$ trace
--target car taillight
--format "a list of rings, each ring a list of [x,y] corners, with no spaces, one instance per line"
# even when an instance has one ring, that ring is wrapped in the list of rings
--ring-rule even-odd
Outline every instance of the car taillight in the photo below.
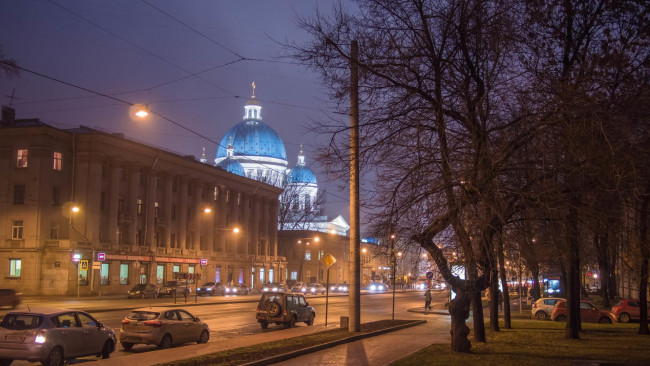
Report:
[[[122,320],[121,324],[123,325],[131,323],[129,322],[131,321],[127,319],[123,319],[125,320]]]
[[[260,313],[260,309],[261,308],[257,307],[257,313]]]
[[[162,322],[160,321],[146,321],[145,320],[144,325],[151,326],[155,328],[161,327],[162,326]]]
[[[533,303],[532,307],[533,309],[537,308],[537,303]]]

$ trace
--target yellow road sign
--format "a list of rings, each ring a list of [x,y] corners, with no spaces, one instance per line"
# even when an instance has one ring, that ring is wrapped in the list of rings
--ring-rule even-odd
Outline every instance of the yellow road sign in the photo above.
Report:
[[[88,270],[88,260],[80,260],[80,270]]]
[[[328,254],[322,258],[321,261],[324,264],[329,268],[330,267],[337,261],[335,257],[333,255],[329,254]]]

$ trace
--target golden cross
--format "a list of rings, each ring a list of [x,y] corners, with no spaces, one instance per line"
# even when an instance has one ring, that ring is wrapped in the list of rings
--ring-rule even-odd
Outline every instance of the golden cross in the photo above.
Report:
[[[255,95],[255,89],[256,85],[255,87],[255,82],[252,82],[253,93],[252,96],[254,99]]]

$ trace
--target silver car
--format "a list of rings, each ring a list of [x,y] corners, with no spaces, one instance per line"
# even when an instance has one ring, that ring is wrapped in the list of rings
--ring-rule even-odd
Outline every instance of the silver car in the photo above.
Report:
[[[208,325],[185,310],[177,308],[157,307],[146,307],[132,310],[122,321],[122,325],[120,333],[120,343],[125,350],[130,350],[136,344],[153,344],[157,345],[161,348],[169,348],[173,346],[190,342],[205,343],[209,341],[210,331]]]
[[[26,360],[32,362],[39,362],[47,366],[59,366],[64,364],[65,360],[94,355],[107,359],[115,349],[116,339],[114,332],[87,313],[79,310],[59,309],[42,309],[31,311],[11,311],[0,321],[0,365],[8,365],[14,360]]]
[[[566,300],[563,298],[559,298],[553,297],[551,298],[541,298],[532,304],[531,312],[532,316],[540,320],[550,319],[551,314],[552,314],[554,309],[557,302],[561,300]]]

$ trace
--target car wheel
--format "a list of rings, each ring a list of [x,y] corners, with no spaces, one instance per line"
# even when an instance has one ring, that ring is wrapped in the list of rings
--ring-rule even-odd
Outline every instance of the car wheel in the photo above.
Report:
[[[106,341],[102,349],[101,356],[102,359],[108,359],[110,356],[111,351],[112,353],[113,347],[112,342],[109,340],[107,341]]]
[[[564,315],[558,315],[555,319],[555,321],[566,321],[566,316]]]
[[[121,343],[122,347],[125,351],[129,351],[133,348],[134,344],[132,343],[123,343],[125,342]]]
[[[548,315],[545,311],[541,310],[535,314],[535,317],[540,320],[544,320],[546,319]]]
[[[0,359],[0,366],[9,366],[13,361],[14,360],[8,359]]]
[[[162,339],[160,345],[159,343],[159,348],[163,349],[167,349],[172,347],[172,345],[173,345],[171,336],[168,334],[166,334]]]
[[[312,326],[314,322],[314,315],[315,314],[311,313],[308,320],[305,322],[308,326]]]
[[[611,324],[612,322],[610,318],[607,317],[603,317],[599,319],[599,323],[604,324]]]
[[[260,324],[262,329],[267,329],[269,325],[267,322],[261,322]]]
[[[268,304],[266,309],[268,314],[272,316],[276,316],[279,315],[282,309],[280,304],[279,303],[274,301],[275,302],[271,302]]]
[[[290,328],[294,328],[296,323],[296,317],[294,316],[292,316],[290,320],[287,324],[287,327]]]
[[[199,340],[197,342],[198,344],[207,343],[209,339],[210,335],[208,330],[203,330],[201,333]]]
[[[62,366],[64,363],[64,359],[62,349],[59,347],[54,347],[46,359],[42,361],[43,366]]]
[[[624,323],[628,323],[631,319],[630,315],[627,313],[621,313],[619,316],[619,322]]]

